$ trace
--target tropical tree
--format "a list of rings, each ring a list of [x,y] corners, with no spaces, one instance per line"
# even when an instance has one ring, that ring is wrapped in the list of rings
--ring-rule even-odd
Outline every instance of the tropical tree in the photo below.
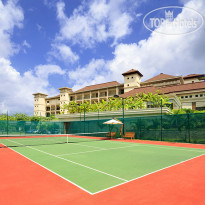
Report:
[[[150,93],[147,94],[143,93],[138,94],[134,97],[131,96],[123,100],[122,98],[109,98],[107,101],[103,99],[99,102],[95,102],[91,105],[90,101],[85,101],[82,103],[77,104],[77,103],[73,101],[60,107],[64,110],[68,110],[69,114],[70,113],[88,112],[107,111],[112,111],[121,110],[123,106],[123,102],[124,104],[124,109],[139,109],[146,108],[147,104],[149,103],[153,107],[157,107],[164,106],[167,104],[169,104],[168,99],[169,101],[168,97],[164,96],[163,94],[159,96],[160,92],[159,90],[156,94]]]

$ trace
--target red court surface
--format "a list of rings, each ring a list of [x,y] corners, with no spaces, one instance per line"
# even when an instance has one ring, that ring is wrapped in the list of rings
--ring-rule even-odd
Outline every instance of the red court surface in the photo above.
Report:
[[[46,205],[53,204],[58,205],[77,204],[90,205],[94,204],[103,205],[108,204],[115,205],[124,204],[128,205],[132,204],[147,205],[194,205],[205,205],[205,155],[203,155],[185,162],[135,180],[108,190],[92,195],[89,194],[35,163],[8,148],[2,148],[0,151],[0,162],[1,166],[0,171],[0,183],[1,205]],[[180,144],[174,143],[168,143],[167,145],[186,147],[205,148],[205,145]],[[166,145],[162,142],[139,141],[142,143],[156,143]]]

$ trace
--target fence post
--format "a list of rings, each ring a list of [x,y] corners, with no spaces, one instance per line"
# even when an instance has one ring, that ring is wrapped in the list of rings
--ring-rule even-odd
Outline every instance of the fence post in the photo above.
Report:
[[[141,140],[141,118],[139,118],[139,123],[140,121],[139,126],[139,136]]]
[[[161,142],[162,140],[162,98],[161,100]]]
[[[85,104],[84,106],[84,122],[85,120]]]
[[[85,104],[84,106],[84,134],[85,132]]]
[[[124,109],[124,98],[122,98],[123,110],[123,135],[125,135],[125,125],[124,114],[125,116]]]
[[[188,134],[189,144],[191,142],[190,137],[191,139],[190,132],[190,113],[186,113],[189,115],[187,115],[188,119]]]
[[[8,109],[7,111],[7,136],[8,134]]]

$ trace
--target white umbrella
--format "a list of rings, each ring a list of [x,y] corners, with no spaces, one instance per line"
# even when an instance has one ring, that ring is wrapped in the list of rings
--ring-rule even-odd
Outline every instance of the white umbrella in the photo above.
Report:
[[[116,119],[112,119],[110,120],[103,123],[104,124],[124,124],[122,122]]]
[[[103,123],[104,124],[110,124],[108,125],[113,124],[111,125],[117,124],[121,124],[122,126],[121,127],[120,136],[121,136],[123,125],[123,124],[120,120],[116,119],[112,119]]]

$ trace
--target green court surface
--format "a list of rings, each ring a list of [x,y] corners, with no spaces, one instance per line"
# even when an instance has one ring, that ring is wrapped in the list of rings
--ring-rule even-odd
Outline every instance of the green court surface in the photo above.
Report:
[[[10,147],[15,151],[35,162],[74,184],[80,188],[92,194],[102,191],[121,184],[129,182],[129,181],[157,171],[182,162],[204,154],[205,154],[205,149],[200,149],[176,147],[157,145],[140,144],[128,142],[104,140],[75,143],[69,143],[29,146],[21,146],[24,139],[17,139],[1,139],[0,142],[6,145],[12,142],[12,143],[20,146]],[[34,139],[27,139],[31,141]]]

